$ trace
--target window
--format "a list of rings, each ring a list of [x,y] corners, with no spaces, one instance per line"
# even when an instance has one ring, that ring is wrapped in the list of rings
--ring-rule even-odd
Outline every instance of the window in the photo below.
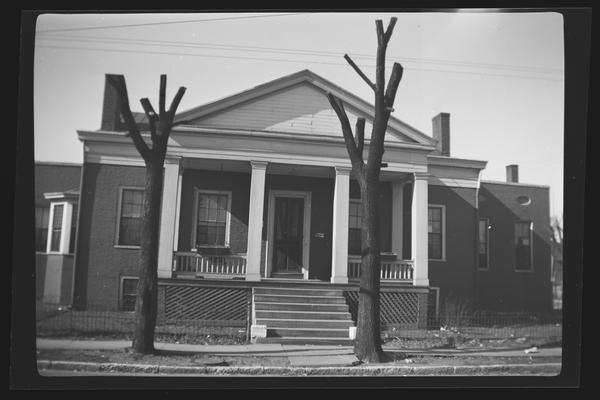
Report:
[[[122,311],[135,311],[136,295],[138,279],[136,278],[122,278],[121,283],[121,292],[120,305]]]
[[[53,217],[51,235],[51,242],[50,251],[60,251],[60,247],[62,228],[62,223],[64,208],[64,204],[58,204],[53,206]]]
[[[349,206],[349,222],[348,245],[348,254],[361,255],[361,241],[362,219],[362,209],[360,200],[356,199],[350,199]]]
[[[48,230],[49,214],[50,210],[49,207],[35,207],[35,247],[36,251],[41,252],[45,252],[47,249],[47,242]]]
[[[196,191],[196,216],[194,246],[225,247],[229,245],[229,229],[231,192],[203,191]]]
[[[428,247],[429,259],[443,260],[445,256],[444,229],[445,231],[445,206],[434,206],[430,205],[428,209]]]
[[[488,229],[489,223],[488,219],[479,219],[479,225],[478,258],[479,259],[478,264],[479,269],[486,270],[489,268],[489,259],[488,255],[489,247],[489,233]]]
[[[78,211],[78,206],[75,202],[73,205],[72,203],[72,210],[71,229],[70,234],[69,249],[69,253],[72,254],[75,252],[75,240],[77,223]]]
[[[141,242],[141,227],[143,203],[144,191],[143,189],[130,188],[123,188],[121,191],[120,216],[117,237],[117,244],[124,246],[139,246]]]
[[[517,222],[515,225],[515,262],[516,260],[515,269],[518,271],[532,271],[532,226],[531,222]]]

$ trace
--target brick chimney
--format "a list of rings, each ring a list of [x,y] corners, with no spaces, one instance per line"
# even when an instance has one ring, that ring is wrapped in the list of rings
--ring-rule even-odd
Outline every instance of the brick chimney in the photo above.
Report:
[[[105,77],[104,99],[103,102],[101,126],[101,130],[114,131],[119,131],[125,129],[124,125],[121,121],[120,113],[119,109],[120,105],[120,101],[116,89],[109,83],[107,78]]]
[[[440,113],[432,119],[433,131],[433,139],[437,141],[436,149],[435,153],[444,156],[450,156],[450,113]]]
[[[507,183],[517,183],[519,182],[518,175],[518,165],[514,164],[512,164],[506,166],[506,179]]]

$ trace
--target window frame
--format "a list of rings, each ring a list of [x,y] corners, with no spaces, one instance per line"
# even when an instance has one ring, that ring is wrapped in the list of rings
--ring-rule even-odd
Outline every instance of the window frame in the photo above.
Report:
[[[65,220],[67,216],[67,208],[68,202],[64,201],[60,202],[51,202],[50,207],[49,219],[48,226],[46,248],[46,253],[51,254],[64,254],[62,251],[63,247],[64,237],[65,236],[64,232]],[[52,250],[52,238],[54,226],[54,221],[55,207],[58,206],[62,206],[62,216],[60,224],[60,235],[58,243],[58,250]]]
[[[429,249],[429,229],[427,230],[428,236],[428,260],[431,261],[442,262],[446,262],[446,206],[442,204],[436,204],[428,203],[428,216],[429,214],[429,208],[437,208],[441,209],[441,230],[440,235],[441,233],[441,258],[432,258]]]
[[[530,273],[534,272],[533,241],[533,235],[534,231],[533,226],[533,221],[529,220],[522,220],[520,221],[516,221],[513,225],[513,235],[514,244],[513,248],[514,262],[514,271],[518,273]],[[517,239],[515,230],[516,224],[529,224],[529,262],[530,266],[529,269],[517,269],[517,258],[516,253]]]
[[[139,277],[135,276],[122,276],[120,277],[119,286],[118,309],[121,312],[135,313],[135,302],[133,310],[125,310],[123,309],[124,303],[123,299],[124,300],[123,296],[124,292],[124,281],[127,280],[135,280],[139,282]]]
[[[359,205],[359,209],[361,206],[362,202],[360,198],[349,198],[349,206],[348,219],[350,219],[350,204],[354,203]],[[358,254],[350,253],[350,243],[348,243],[348,255],[353,256],[361,256],[362,249]],[[361,215],[361,228],[360,226],[361,232],[361,249],[362,247],[362,219],[365,217]],[[350,224],[348,221],[348,240],[350,235],[349,235],[351,227],[350,228]]]
[[[230,239],[231,217],[232,190],[210,190],[194,187],[193,217],[192,223],[191,242],[191,249],[195,249],[199,247],[224,249],[230,248]],[[196,242],[197,237],[198,213],[198,208],[199,196],[202,194],[215,195],[227,195],[227,203],[225,225],[225,232],[224,245],[205,245],[199,246]]]
[[[118,203],[117,210],[117,214],[115,232],[115,241],[114,248],[133,249],[140,249],[141,245],[123,245],[119,243],[119,236],[121,224],[122,213],[123,193],[124,190],[137,190],[142,191],[143,195],[145,195],[145,188],[140,186],[119,186],[118,191],[118,197],[117,199]],[[142,209],[143,207],[143,199],[142,201]],[[142,215],[140,218],[144,217]]]
[[[490,269],[490,256],[489,252],[490,248],[490,222],[489,218],[479,218],[478,221],[478,240],[477,244],[478,248],[478,257],[477,266],[478,270],[483,271],[489,271]],[[480,267],[479,258],[479,243],[480,245],[479,237],[479,233],[480,225],[481,221],[485,221],[486,227],[486,268],[482,268]]]

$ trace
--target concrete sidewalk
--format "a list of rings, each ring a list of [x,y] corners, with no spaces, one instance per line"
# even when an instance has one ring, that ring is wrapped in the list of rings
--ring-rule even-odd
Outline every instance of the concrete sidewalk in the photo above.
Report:
[[[170,343],[156,343],[154,347],[158,350],[180,353],[199,354],[208,354],[216,356],[249,356],[272,357],[288,357],[291,366],[346,366],[356,364],[358,360],[354,354],[352,346],[312,345],[297,345],[272,343],[239,345],[201,345]],[[561,357],[561,348],[541,348],[535,353],[525,353],[523,349],[472,350],[462,349],[394,349],[383,346],[386,352],[402,353],[411,356],[438,356],[459,357],[463,356],[500,357]],[[88,350],[123,350],[131,347],[131,341],[108,341],[47,339],[39,338],[37,342],[37,349]]]

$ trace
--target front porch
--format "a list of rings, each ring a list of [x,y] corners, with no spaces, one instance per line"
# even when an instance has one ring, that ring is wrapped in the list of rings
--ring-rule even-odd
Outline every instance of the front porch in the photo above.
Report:
[[[357,214],[359,198],[356,182],[352,181],[349,167],[276,163],[257,161],[200,159],[194,158],[170,157],[165,164],[163,202],[160,229],[159,278],[211,279],[226,279],[256,282],[276,278],[288,278],[292,282],[325,282],[356,285],[360,278],[360,235],[361,217]],[[427,229],[427,175],[407,169],[382,172],[381,224],[382,249],[381,280],[392,284],[428,286]]]

